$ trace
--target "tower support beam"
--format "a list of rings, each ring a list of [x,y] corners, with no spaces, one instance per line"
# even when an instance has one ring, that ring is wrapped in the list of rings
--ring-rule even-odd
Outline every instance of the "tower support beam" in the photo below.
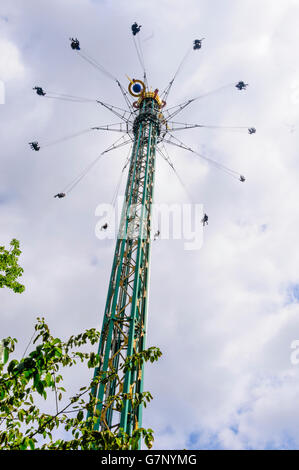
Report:
[[[133,126],[134,138],[124,202],[110,279],[99,347],[100,365],[95,371],[95,378],[100,374],[108,379],[104,383],[100,382],[92,391],[93,395],[97,397],[98,401],[93,413],[98,409],[98,418],[95,426],[95,430],[120,429],[131,435],[134,430],[141,427],[142,411],[142,405],[137,405],[134,409],[131,402],[143,392],[143,365],[139,365],[124,371],[122,367],[126,358],[145,349],[149,282],[152,211],[154,184],[156,149],[157,141],[160,131],[159,111],[160,107],[156,99],[145,95],[144,99],[140,102],[139,111]],[[112,397],[121,397],[125,396],[121,408]]]

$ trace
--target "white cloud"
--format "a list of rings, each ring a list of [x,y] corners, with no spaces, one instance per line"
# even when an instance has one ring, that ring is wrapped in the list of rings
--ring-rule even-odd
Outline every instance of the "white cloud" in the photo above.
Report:
[[[16,79],[21,80],[24,76],[25,70],[20,54],[19,50],[15,44],[8,40],[0,38],[0,77],[3,81],[7,81]]]

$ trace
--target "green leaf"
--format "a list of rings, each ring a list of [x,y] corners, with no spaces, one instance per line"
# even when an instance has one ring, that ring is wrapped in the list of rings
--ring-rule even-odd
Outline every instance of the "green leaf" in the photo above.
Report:
[[[6,364],[9,358],[9,353],[8,348],[4,348],[3,357],[3,363]]]
[[[45,379],[46,383],[46,384],[48,387],[52,384],[53,380],[52,376],[50,372],[49,371],[46,375]]]
[[[55,355],[56,357],[60,357],[62,356],[62,352],[61,348],[55,347]]]
[[[29,440],[27,436],[26,438],[24,438],[20,446],[21,451],[22,450],[26,450],[28,446],[29,442]]]
[[[38,381],[36,384],[36,388],[37,392],[41,395],[43,395],[44,391],[44,385],[42,381]]]
[[[18,361],[14,359],[15,360],[10,361],[10,362],[7,368],[8,373],[12,373],[14,369],[18,363]]]
[[[29,445],[32,451],[33,450],[35,449],[35,445],[34,440],[30,438],[28,441]]]

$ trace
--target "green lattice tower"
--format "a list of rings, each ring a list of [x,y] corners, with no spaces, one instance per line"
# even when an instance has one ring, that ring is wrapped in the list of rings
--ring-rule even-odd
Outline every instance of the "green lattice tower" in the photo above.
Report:
[[[129,400],[125,400],[122,410],[116,409],[115,404],[109,403],[109,397],[123,393],[133,393],[133,395],[143,392],[143,366],[124,373],[119,368],[126,358],[134,353],[140,352],[145,349],[149,286],[151,235],[152,222],[151,213],[153,198],[155,169],[156,145],[160,131],[161,109],[161,102],[158,96],[152,92],[146,92],[139,101],[139,112],[133,124],[134,141],[133,145],[120,226],[114,256],[98,352],[101,358],[100,367],[95,370],[95,377],[101,372],[108,372],[113,366],[120,376],[118,380],[114,379],[105,384],[99,384],[93,393],[98,399],[99,418],[95,426],[96,430],[112,429],[116,431],[120,428],[131,435],[134,429],[141,427],[142,415],[142,406],[132,409]]]

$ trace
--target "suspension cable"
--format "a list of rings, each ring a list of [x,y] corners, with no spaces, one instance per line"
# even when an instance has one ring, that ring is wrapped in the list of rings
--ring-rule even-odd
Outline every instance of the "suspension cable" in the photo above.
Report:
[[[102,65],[96,61],[96,60],[91,57],[84,51],[83,52],[81,48],[80,51],[77,51],[78,55],[81,57],[93,66],[100,71],[109,78],[115,81],[117,81],[117,78],[111,73]]]
[[[125,164],[121,171],[120,177],[115,190],[114,194],[112,198],[111,204],[114,208],[115,207],[116,201],[121,184],[124,173],[125,170],[130,160],[131,155],[132,145],[131,145],[126,159]]]
[[[92,99],[83,97],[73,96],[75,95],[70,95],[59,93],[47,91],[46,95],[44,96],[45,98],[63,100],[67,101],[82,102],[96,102],[96,99]]]
[[[123,95],[127,105],[131,112],[132,111],[133,111],[132,105],[128,99],[128,95],[121,84],[117,77],[115,76],[105,68],[105,67],[90,56],[84,50],[80,49],[81,50],[77,50],[77,54],[86,61],[109,78],[117,83]]]
[[[84,170],[67,185],[63,188],[62,192],[66,193],[70,193],[79,183],[89,172],[96,164],[100,159],[103,155],[119,147],[126,145],[132,141],[131,138],[127,141],[117,144],[119,141],[124,139],[124,136],[122,136],[93,160]]]
[[[92,131],[93,130],[92,128],[88,128],[88,129],[83,130],[76,133],[72,134],[66,136],[51,142],[46,143],[41,146],[42,148],[51,146],[62,142],[76,137]]]
[[[165,101],[167,101],[170,91],[175,80],[183,65],[187,59],[187,58],[190,54],[191,51],[190,46],[183,57],[183,58],[179,64],[179,65],[173,77],[170,81],[166,88],[164,90],[161,95],[161,99],[162,99]]]
[[[232,130],[239,131],[248,130],[250,126],[222,126],[210,125],[194,124],[190,124],[172,121],[167,121],[168,126],[171,132],[181,130],[196,128],[218,129],[223,130]],[[169,127],[174,125],[179,127]]]
[[[137,41],[139,46],[140,53],[142,60],[144,72],[144,76],[143,78],[146,85],[147,89],[149,89],[149,87],[148,83],[146,70],[144,57],[143,52],[142,46],[141,43],[140,36],[138,33],[137,37]]]
[[[164,113],[168,113],[167,117],[166,115],[167,120],[170,119],[176,115],[184,109],[190,104],[197,100],[204,98],[210,95],[218,92],[224,89],[232,86],[232,84],[230,83],[219,88],[193,98],[186,101],[182,103],[167,109],[166,109]]]
[[[171,139],[167,139],[164,141],[170,144],[171,144],[189,151],[203,159],[213,165],[220,170],[224,171],[225,172],[229,175],[236,179],[240,180],[240,173],[213,160],[197,152],[190,147],[187,146],[182,142],[181,141],[170,134],[171,138]],[[173,139],[177,142],[173,142],[174,141],[170,140]]]
[[[161,149],[162,148],[157,147],[157,149],[160,154],[169,165],[171,167],[179,181],[186,194],[187,195],[189,200],[192,201],[189,191],[187,187],[184,183],[180,175],[177,170],[174,166],[171,160],[168,152],[166,147],[163,142],[162,146],[164,151],[166,155],[165,156]]]
[[[137,54],[141,67],[143,71],[145,84],[146,84],[147,88],[149,88],[148,86],[147,77],[144,60],[141,46],[140,41],[139,39],[138,45],[134,35],[133,36],[133,41]],[[139,49],[140,46],[140,51]],[[139,44],[139,48],[138,46]]]

